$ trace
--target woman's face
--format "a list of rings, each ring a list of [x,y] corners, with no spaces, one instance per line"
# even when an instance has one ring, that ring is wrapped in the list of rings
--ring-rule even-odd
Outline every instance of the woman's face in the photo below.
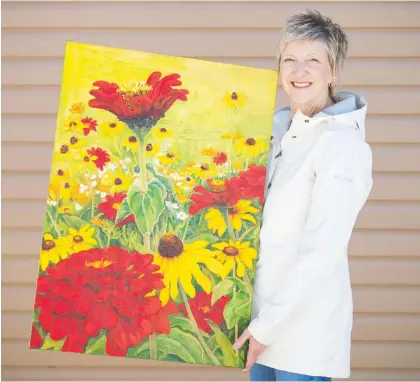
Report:
[[[325,43],[319,41],[303,40],[296,40],[287,44],[281,55],[280,68],[280,77],[283,88],[292,103],[302,105],[322,102],[328,98],[328,84],[332,82],[333,78]]]

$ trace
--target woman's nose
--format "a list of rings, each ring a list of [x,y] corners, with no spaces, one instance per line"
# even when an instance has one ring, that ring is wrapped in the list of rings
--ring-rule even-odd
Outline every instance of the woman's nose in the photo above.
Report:
[[[306,63],[296,63],[294,70],[294,74],[298,76],[299,75],[303,75],[307,74],[307,70]]]

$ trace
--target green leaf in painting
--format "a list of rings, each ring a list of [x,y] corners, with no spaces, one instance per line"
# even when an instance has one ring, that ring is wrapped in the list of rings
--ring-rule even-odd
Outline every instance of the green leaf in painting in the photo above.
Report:
[[[228,329],[233,328],[240,320],[244,319],[248,319],[251,313],[251,300],[248,294],[243,292],[238,292],[226,305],[224,311],[224,316]]]
[[[232,276],[228,277],[227,276],[226,280],[229,280],[233,282],[240,291],[246,292],[248,291],[247,288],[246,284],[240,279],[235,277],[230,277]]]
[[[153,180],[149,182],[147,191],[145,193],[141,192],[138,184],[135,182],[128,192],[128,204],[135,217],[137,227],[141,234],[150,234],[153,230],[154,225],[158,222],[160,216],[165,208],[164,201],[167,195],[166,191],[159,181]]]
[[[231,296],[233,292],[234,285],[235,285],[233,281],[229,279],[226,278],[221,282],[216,285],[213,291],[211,302],[212,305],[222,297],[225,296]]]
[[[106,334],[104,334],[102,329],[95,337],[91,337],[88,342],[87,344],[85,353],[87,354],[96,355],[106,355],[105,346],[106,348]]]
[[[68,226],[72,227],[77,230],[78,230],[83,226],[87,224],[88,224],[88,222],[76,216],[65,214],[61,215],[61,216],[63,220],[67,225]]]
[[[190,237],[184,241],[188,244],[198,241],[206,241],[210,243],[208,244],[212,244],[218,241],[219,239],[219,238],[209,233],[202,233],[204,234],[200,234]]]
[[[116,224],[123,220],[131,214],[131,211],[128,203],[128,199],[126,198],[125,198],[120,205],[118,210],[117,213],[115,222]]]
[[[168,317],[171,325],[171,328],[178,328],[182,331],[184,332],[195,333],[195,331],[191,324],[190,320],[184,317],[175,315],[172,315]]]
[[[139,345],[135,347],[129,348],[126,354],[126,357],[131,358],[135,358],[146,359],[150,358],[150,352],[149,341],[148,339]]]
[[[223,355],[223,364],[226,366],[233,366],[231,367],[237,366],[237,359],[231,343],[225,333],[214,323],[206,318],[207,322],[215,333],[217,343],[221,350]]]
[[[45,339],[43,344],[40,349],[45,350],[49,350],[60,351],[66,339],[66,338],[56,341],[52,340],[49,334],[48,334]]]
[[[159,335],[157,338],[157,343],[159,355],[159,360],[170,354],[173,354],[180,358],[187,363],[200,363],[198,364],[206,363],[208,360],[200,343],[191,333],[187,333],[177,328],[172,328],[170,334],[166,335]]]

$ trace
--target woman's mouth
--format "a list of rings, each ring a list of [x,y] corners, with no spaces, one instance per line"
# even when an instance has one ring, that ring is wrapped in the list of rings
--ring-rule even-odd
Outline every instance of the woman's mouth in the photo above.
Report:
[[[291,82],[292,86],[295,88],[307,88],[313,84],[310,82]]]

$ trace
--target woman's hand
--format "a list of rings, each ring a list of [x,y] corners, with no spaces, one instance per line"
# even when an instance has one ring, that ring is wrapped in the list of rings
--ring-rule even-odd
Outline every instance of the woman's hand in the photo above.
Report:
[[[246,365],[244,371],[249,371],[250,369],[255,363],[259,355],[264,351],[267,346],[262,344],[255,339],[247,329],[246,329],[238,339],[233,345],[233,348],[236,350],[240,349],[244,345],[247,340],[249,340],[249,345]]]

